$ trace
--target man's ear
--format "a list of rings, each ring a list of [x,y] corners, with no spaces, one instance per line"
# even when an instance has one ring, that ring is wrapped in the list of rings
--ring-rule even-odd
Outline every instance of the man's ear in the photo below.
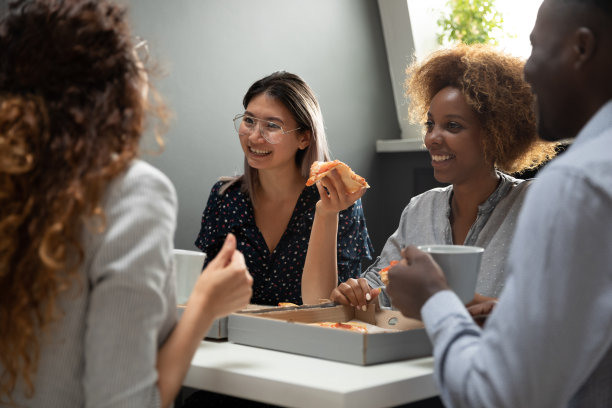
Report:
[[[299,149],[302,150],[306,149],[310,144],[311,136],[311,131],[309,130],[304,132],[299,133],[298,137]]]
[[[575,57],[574,62],[574,67],[577,69],[583,69],[594,57],[597,50],[597,39],[594,33],[590,28],[584,27],[580,27],[574,34],[572,51]]]

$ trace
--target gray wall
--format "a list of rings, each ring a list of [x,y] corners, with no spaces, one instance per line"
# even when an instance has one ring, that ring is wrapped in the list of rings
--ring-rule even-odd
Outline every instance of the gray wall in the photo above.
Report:
[[[400,138],[377,3],[372,0],[127,0],[134,33],[148,39],[153,57],[166,73],[155,83],[176,116],[165,138],[167,146],[161,157],[143,157],[167,174],[176,187],[180,206],[175,244],[177,248],[195,249],[193,243],[199,230],[200,218],[211,187],[218,177],[242,172],[243,154],[230,119],[242,110],[241,100],[248,87],[256,80],[276,70],[285,70],[301,75],[314,90],[321,104],[333,156],[346,162],[374,185],[364,199],[367,221],[377,252],[396,225],[400,215],[397,210],[391,215],[384,230],[376,230],[392,192],[381,190],[371,177],[385,178],[374,173],[377,162],[385,159],[375,153],[375,140]],[[402,196],[400,209],[407,201]]]

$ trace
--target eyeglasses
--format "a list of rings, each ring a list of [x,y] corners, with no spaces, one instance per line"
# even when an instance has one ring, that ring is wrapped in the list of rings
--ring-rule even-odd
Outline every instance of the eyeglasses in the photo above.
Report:
[[[300,128],[286,131],[282,128],[282,126],[274,122],[256,118],[245,114],[238,114],[233,118],[234,126],[239,135],[249,135],[254,131],[257,125],[256,121],[259,122],[259,131],[263,138],[270,144],[276,144],[280,142],[284,134],[300,130]]]
[[[136,35],[133,39],[134,46],[133,49],[137,56],[139,61],[144,64],[148,61],[149,57],[149,49],[147,40],[144,39]]]

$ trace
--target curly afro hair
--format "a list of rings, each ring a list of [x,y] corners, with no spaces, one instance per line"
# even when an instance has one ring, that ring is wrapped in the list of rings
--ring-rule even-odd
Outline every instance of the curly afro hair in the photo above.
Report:
[[[497,169],[510,173],[517,173],[537,167],[554,156],[556,152],[556,144],[538,139],[534,107],[534,96],[528,83],[524,80],[523,73],[524,60],[501,52],[490,46],[479,45],[461,45],[435,52],[422,62],[413,63],[406,69],[407,77],[405,84],[406,95],[410,101],[409,109],[410,117],[415,123],[425,121],[431,100],[442,89],[449,86],[459,89],[476,114],[484,131],[483,150],[486,159],[492,161]]]

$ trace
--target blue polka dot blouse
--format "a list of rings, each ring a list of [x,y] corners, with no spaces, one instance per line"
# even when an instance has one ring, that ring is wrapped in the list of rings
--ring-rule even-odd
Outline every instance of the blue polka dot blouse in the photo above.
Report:
[[[274,251],[270,253],[264,238],[255,223],[254,212],[250,198],[240,190],[240,182],[233,183],[221,196],[219,191],[224,182],[219,181],[213,186],[205,209],[203,213],[200,232],[195,242],[196,246],[207,254],[206,263],[213,259],[219,251],[228,233],[233,233],[237,239],[237,247],[244,255],[247,266],[254,280],[252,303],[266,305],[276,305],[280,302],[289,302],[301,304],[301,278],[317,202],[320,198],[316,186],[305,187],[301,194],[285,231]],[[367,229],[360,199],[350,207],[339,213],[338,242],[338,276],[340,282],[361,276],[361,258],[372,259],[373,249]]]

